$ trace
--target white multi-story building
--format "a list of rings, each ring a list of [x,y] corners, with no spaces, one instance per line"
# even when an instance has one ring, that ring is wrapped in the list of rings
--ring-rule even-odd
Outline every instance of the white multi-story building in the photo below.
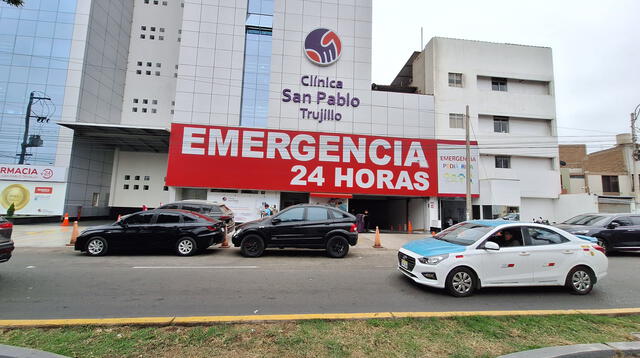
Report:
[[[520,213],[521,220],[530,220],[541,216],[548,219],[554,219],[555,206],[560,190],[560,179],[557,141],[552,53],[550,48],[433,37],[422,52],[414,54],[395,80],[393,84],[414,86],[422,93],[434,95],[436,137],[440,139],[465,139],[464,118],[467,104],[469,106],[471,139],[479,143],[480,159],[478,165],[480,181],[480,197],[474,200],[474,217],[497,218],[512,212]],[[441,200],[443,215],[459,218],[464,214],[464,202]]]
[[[513,210],[524,217],[544,216],[559,190],[551,49],[434,38],[421,53],[415,53],[390,86],[371,85],[371,51],[372,5],[370,0],[204,0],[198,1],[154,0],[78,2],[69,53],[66,84],[55,160],[47,164],[68,169],[65,208],[73,217],[80,209],[85,216],[111,215],[181,199],[194,198],[224,201],[236,211],[238,222],[256,217],[264,202],[281,208],[298,202],[331,202],[357,212],[368,210],[372,222],[384,229],[403,229],[411,222],[416,229],[440,227],[447,217],[464,218],[464,118],[465,104],[471,107],[472,140],[480,144],[472,150],[474,217],[492,218]]]

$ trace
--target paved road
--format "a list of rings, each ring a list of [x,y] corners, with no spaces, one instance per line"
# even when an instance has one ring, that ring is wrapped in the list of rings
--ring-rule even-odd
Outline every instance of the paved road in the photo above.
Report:
[[[151,255],[122,254],[97,258],[84,256],[68,248],[19,248],[10,262],[0,264],[0,319],[135,317],[147,316],[228,315],[308,313],[345,313],[399,311],[439,311],[610,308],[639,307],[640,281],[634,277],[640,270],[640,255],[615,256],[610,259],[610,277],[598,284],[589,296],[573,296],[560,288],[486,289],[469,298],[452,298],[442,291],[415,285],[396,271],[396,249],[370,249],[369,238],[365,238],[360,245],[352,250],[347,258],[342,260],[329,259],[320,251],[277,250],[257,259],[242,258],[237,249],[212,248],[204,255],[184,258],[158,253]]]

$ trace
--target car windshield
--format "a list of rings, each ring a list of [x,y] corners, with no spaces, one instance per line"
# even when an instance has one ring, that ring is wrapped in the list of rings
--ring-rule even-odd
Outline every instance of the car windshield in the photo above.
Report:
[[[450,227],[435,235],[434,238],[444,241],[460,245],[468,246],[474,243],[479,239],[492,230],[492,227],[475,223],[463,222]]]
[[[597,215],[579,215],[567,220],[563,224],[579,225],[594,226],[601,226],[605,223],[608,218],[607,216]]]

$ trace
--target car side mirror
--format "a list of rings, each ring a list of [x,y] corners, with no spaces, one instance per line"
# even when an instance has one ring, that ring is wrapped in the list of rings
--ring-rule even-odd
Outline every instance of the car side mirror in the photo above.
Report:
[[[612,222],[606,227],[609,229],[614,229],[620,226],[620,223],[616,222]]]
[[[281,219],[277,218],[274,218],[271,220],[272,224],[277,224],[281,222]]]
[[[492,241],[488,241],[484,243],[483,248],[483,249],[488,250],[492,250],[496,251],[500,250],[500,246],[496,243]]]

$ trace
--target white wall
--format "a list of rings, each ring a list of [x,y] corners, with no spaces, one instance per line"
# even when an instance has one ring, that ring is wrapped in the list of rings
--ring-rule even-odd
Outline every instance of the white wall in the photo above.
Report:
[[[578,194],[568,194],[560,196],[556,203],[556,222],[562,222],[570,218],[577,215],[587,213],[599,213],[597,196],[584,193]]]
[[[181,1],[167,1],[167,5],[162,5],[162,0],[156,6],[152,0],[147,4],[142,1],[136,1],[134,6],[131,36],[127,66],[126,84],[122,107],[122,124],[169,128],[172,116],[171,111],[173,107],[172,103],[175,99],[176,81],[174,74],[178,72],[177,66],[180,43],[178,39],[182,36],[179,32],[182,25],[182,12]],[[150,71],[151,75],[147,75],[145,71]],[[142,103],[145,98],[149,103]],[[134,99],[138,99],[138,103],[134,103]],[[133,112],[134,106],[138,111]],[[146,36],[143,40],[140,35]],[[142,30],[143,25],[147,30]],[[156,31],[151,31],[152,26]],[[158,77],[155,72],[160,72]],[[143,108],[148,111],[143,113]],[[152,66],[146,66],[150,62]],[[141,74],[136,73],[141,70]],[[154,39],[149,38],[153,35]],[[142,66],[137,65],[141,62]],[[154,99],[157,103],[153,104]]]
[[[334,1],[288,0],[275,0],[274,6],[268,128],[275,129],[314,131],[405,137],[434,138],[434,109],[433,96],[371,91],[371,1],[363,1],[338,4]],[[205,0],[200,4],[189,2],[185,4],[176,98],[174,122],[213,125],[238,126],[240,122],[241,92],[244,53],[246,6],[246,0],[220,2],[213,0]],[[317,66],[307,59],[303,51],[305,35],[319,27],[334,29],[342,40],[342,51],[339,61],[328,66]],[[311,93],[314,98],[318,90],[333,95],[348,93],[360,99],[359,107],[333,106],[325,104],[284,102],[282,93],[285,88],[298,93]],[[321,88],[301,85],[302,75],[311,75],[343,81],[343,89]],[[303,118],[301,108],[316,111],[320,109],[332,109],[343,115],[340,121],[320,121]],[[214,17],[200,16],[206,12],[224,13],[230,15]],[[208,33],[215,28],[230,31],[214,34]],[[193,74],[198,75],[198,81],[193,81]]]
[[[433,86],[435,98],[435,116],[436,138],[464,139],[465,129],[449,128],[449,113],[465,114],[465,106],[469,104],[471,133],[472,139],[479,142],[481,158],[480,164],[481,192],[479,201],[483,205],[502,205],[519,206],[524,213],[549,209],[561,191],[556,130],[553,65],[551,48],[514,45],[433,37],[425,49],[425,58],[433,57],[432,65],[425,60],[425,71],[426,82],[424,90]],[[493,133],[493,116],[505,116],[510,118],[509,133]],[[490,77],[508,78],[507,92],[492,91]],[[496,169],[494,155],[512,156],[512,169]],[[449,87],[448,76],[450,72],[463,73],[463,87]]]
[[[130,207],[139,208],[143,205],[150,207],[157,207],[170,201],[170,192],[164,190],[167,165],[167,153],[136,152],[116,151],[113,167],[113,177],[109,205],[116,207]],[[124,185],[129,185],[129,189],[124,189]],[[148,185],[148,190],[144,190],[144,185]],[[129,179],[125,180],[125,175],[129,175]],[[149,180],[144,180],[145,176],[149,176]],[[136,175],[140,177],[138,180],[135,179]],[[138,189],[133,188],[138,184]]]
[[[520,217],[521,221],[528,222],[532,221],[534,217],[535,218],[541,217],[551,222],[556,220],[556,213],[555,208],[557,199],[524,198],[524,196],[521,201],[520,212]]]
[[[414,230],[429,230],[430,226],[429,214],[428,209],[428,198],[413,198],[409,200],[409,209],[408,218],[411,222]]]

